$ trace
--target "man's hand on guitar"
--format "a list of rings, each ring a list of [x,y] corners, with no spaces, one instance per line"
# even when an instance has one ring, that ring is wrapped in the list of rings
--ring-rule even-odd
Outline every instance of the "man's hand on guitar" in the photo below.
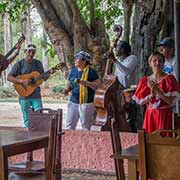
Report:
[[[26,86],[30,84],[31,82],[31,80],[27,79],[26,80],[18,79],[17,82],[19,84],[23,84],[21,85]]]

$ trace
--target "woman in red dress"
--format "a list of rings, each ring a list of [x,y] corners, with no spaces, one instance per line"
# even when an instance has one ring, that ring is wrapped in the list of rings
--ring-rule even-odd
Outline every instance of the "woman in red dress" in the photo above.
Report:
[[[162,71],[164,63],[164,59],[163,55],[158,52],[154,52],[156,53],[152,53],[148,60],[149,65],[152,70],[152,75],[145,77],[142,78],[139,83],[136,91],[133,97],[133,98],[138,104],[142,105],[146,104],[147,109],[146,110],[144,119],[143,128],[149,133],[155,130],[160,129],[172,129],[172,106],[180,96],[178,83],[173,75],[170,75],[166,74]]]

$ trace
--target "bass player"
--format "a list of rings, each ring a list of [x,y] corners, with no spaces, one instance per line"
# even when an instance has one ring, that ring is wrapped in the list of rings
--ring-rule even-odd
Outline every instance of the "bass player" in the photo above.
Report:
[[[38,60],[34,58],[36,51],[36,46],[33,44],[29,44],[25,49],[25,53],[24,58],[16,63],[12,68],[12,69],[8,75],[8,80],[13,83],[20,84],[25,87],[30,83],[30,79],[21,79],[17,77],[19,76],[31,73],[31,72],[36,71],[40,73],[40,74],[44,73],[44,69],[42,64],[41,61]],[[41,91],[40,87],[38,86],[33,92],[33,93],[28,96],[24,97],[23,96],[19,96],[19,103],[21,107],[21,110],[23,115],[24,127],[28,128],[29,126],[29,112],[30,108],[31,108],[36,111],[42,108]],[[49,75],[44,79],[44,80],[48,79]]]

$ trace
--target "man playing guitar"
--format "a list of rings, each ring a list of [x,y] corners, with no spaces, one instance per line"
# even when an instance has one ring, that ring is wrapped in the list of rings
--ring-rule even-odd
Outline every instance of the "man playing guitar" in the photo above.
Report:
[[[29,44],[25,49],[25,55],[23,59],[19,61],[14,65],[12,69],[8,75],[8,80],[14,83],[19,84],[20,84],[26,88],[27,85],[31,83],[32,83],[30,79],[22,79],[18,78],[18,76],[31,73],[31,72],[36,71],[40,73],[40,74],[44,73],[44,69],[42,64],[39,60],[35,59],[34,58],[36,51],[36,46],[32,44]],[[40,88],[39,86],[28,96],[19,96],[19,104],[20,104],[23,115],[24,123],[24,127],[27,127],[28,129],[29,123],[29,111],[31,107],[36,111],[37,110],[42,108],[42,102],[41,97]],[[46,80],[49,76],[50,74],[43,79]]]

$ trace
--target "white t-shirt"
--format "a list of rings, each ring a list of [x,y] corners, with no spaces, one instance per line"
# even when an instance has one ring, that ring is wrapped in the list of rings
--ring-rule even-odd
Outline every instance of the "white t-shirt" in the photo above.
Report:
[[[173,58],[169,59],[171,60],[166,60],[165,58],[164,68],[163,66],[163,71],[168,74],[173,74],[177,80],[177,75],[178,77],[177,73],[178,75],[177,68],[178,70],[176,60],[174,56]]]
[[[115,65],[115,74],[118,78],[119,82],[126,88],[127,88],[131,85],[133,85],[137,83],[137,68],[138,64],[137,57],[134,55],[130,55],[124,59],[120,61],[119,60],[114,63]]]

